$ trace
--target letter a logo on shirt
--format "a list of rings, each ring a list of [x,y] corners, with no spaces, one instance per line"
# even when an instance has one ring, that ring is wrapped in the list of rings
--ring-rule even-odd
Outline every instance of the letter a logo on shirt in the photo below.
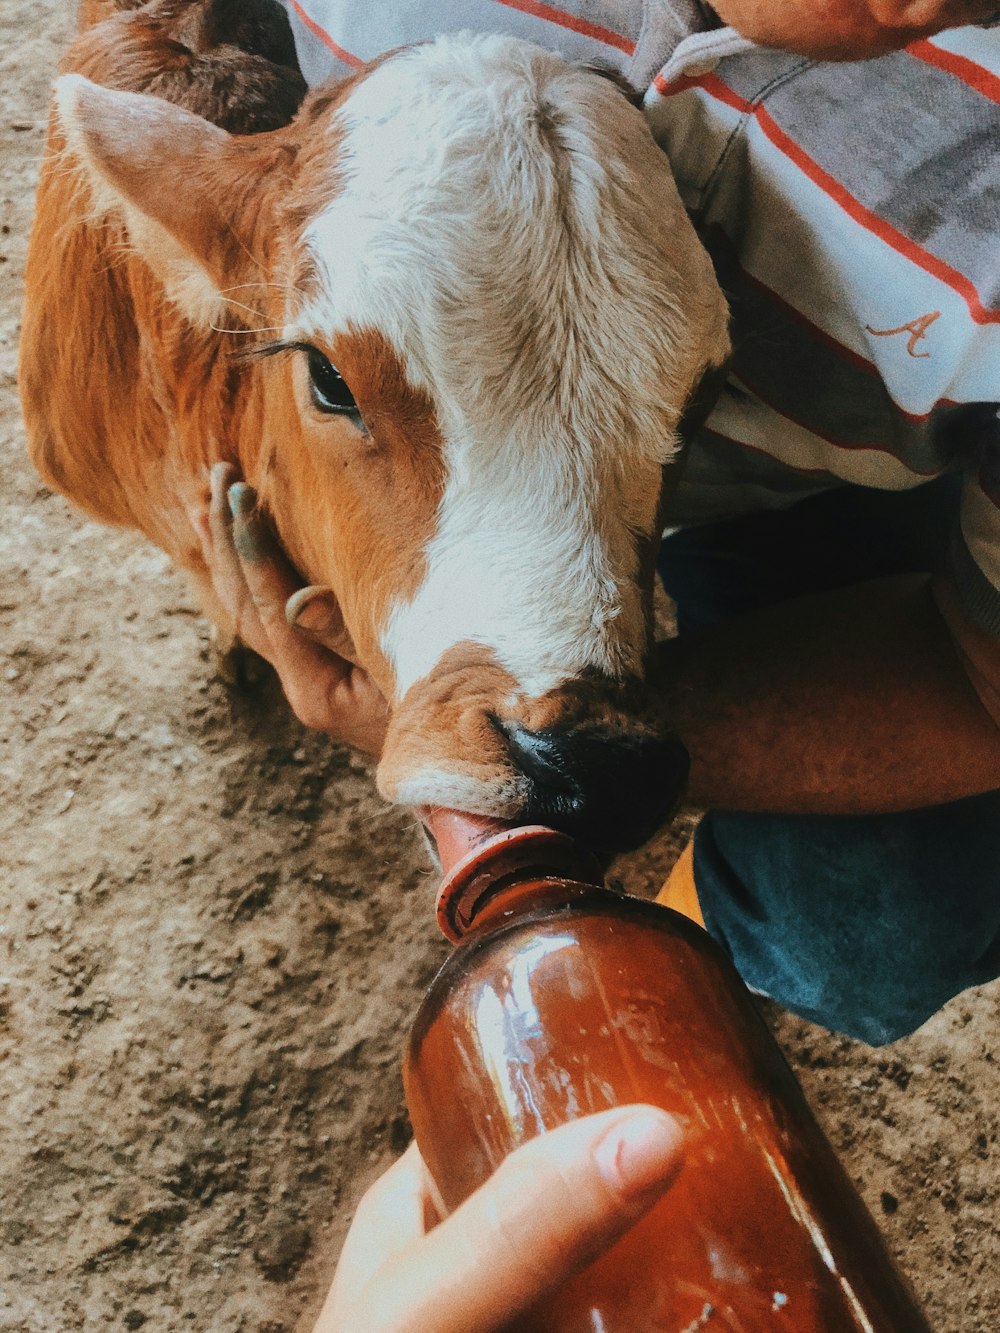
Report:
[[[866,331],[875,336],[882,337],[887,337],[903,333],[908,333],[907,351],[910,356],[916,358],[930,358],[930,352],[915,350],[916,346],[926,337],[929,329],[940,316],[941,311],[933,311],[916,318],[895,328],[876,330],[869,325],[865,325]]]

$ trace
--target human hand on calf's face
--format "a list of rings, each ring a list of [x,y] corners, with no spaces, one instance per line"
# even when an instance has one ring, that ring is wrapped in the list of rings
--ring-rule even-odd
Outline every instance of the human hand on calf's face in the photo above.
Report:
[[[374,756],[381,752],[388,720],[387,703],[367,672],[353,660],[353,648],[336,599],[329,588],[304,587],[258,507],[256,495],[231,464],[219,463],[212,468],[210,508],[193,511],[190,518],[198,535],[214,593],[230,617],[239,639],[273,666],[295,715],[305,724]]]

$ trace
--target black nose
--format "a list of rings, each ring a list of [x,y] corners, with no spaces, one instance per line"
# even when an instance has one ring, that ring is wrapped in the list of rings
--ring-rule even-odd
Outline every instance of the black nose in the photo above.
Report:
[[[690,764],[687,751],[676,737],[655,737],[605,728],[531,731],[514,724],[503,727],[509,742],[512,761],[528,783],[523,817],[529,822],[549,825],[574,836],[597,853],[612,854],[640,846],[666,821],[681,795]]]

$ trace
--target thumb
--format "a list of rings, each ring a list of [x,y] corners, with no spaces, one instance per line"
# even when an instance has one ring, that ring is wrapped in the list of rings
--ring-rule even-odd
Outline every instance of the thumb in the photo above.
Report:
[[[418,1333],[486,1333],[505,1326],[547,1293],[596,1259],[658,1201],[676,1175],[681,1163],[681,1132],[674,1118],[652,1106],[634,1106],[583,1118],[537,1138],[513,1153],[459,1209],[384,1271],[369,1293],[366,1329]]]
[[[298,589],[288,598],[285,607],[285,617],[289,625],[309,635],[312,639],[348,660],[356,663],[356,651],[346,628],[338,600],[330,587],[318,585],[312,585]]]

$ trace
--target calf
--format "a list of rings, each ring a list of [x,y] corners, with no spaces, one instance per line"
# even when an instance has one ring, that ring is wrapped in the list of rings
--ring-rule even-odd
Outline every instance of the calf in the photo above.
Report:
[[[301,576],[335,591],[357,657],[391,702],[392,718],[376,781],[386,799],[558,823],[610,849],[646,838],[677,792],[679,748],[653,724],[643,678],[650,646],[652,582],[664,472],[677,456],[681,415],[697,384],[728,355],[726,306],[644,119],[609,79],[509,37],[453,37],[389,53],[344,81],[305,95],[274,4],[213,0],[89,0],[57,88],[28,269],[20,385],[33,460],[47,480],[98,519],[140,529],[196,579],[208,614],[221,618],[189,514],[206,500],[210,465],[233,461],[253,487]]]

